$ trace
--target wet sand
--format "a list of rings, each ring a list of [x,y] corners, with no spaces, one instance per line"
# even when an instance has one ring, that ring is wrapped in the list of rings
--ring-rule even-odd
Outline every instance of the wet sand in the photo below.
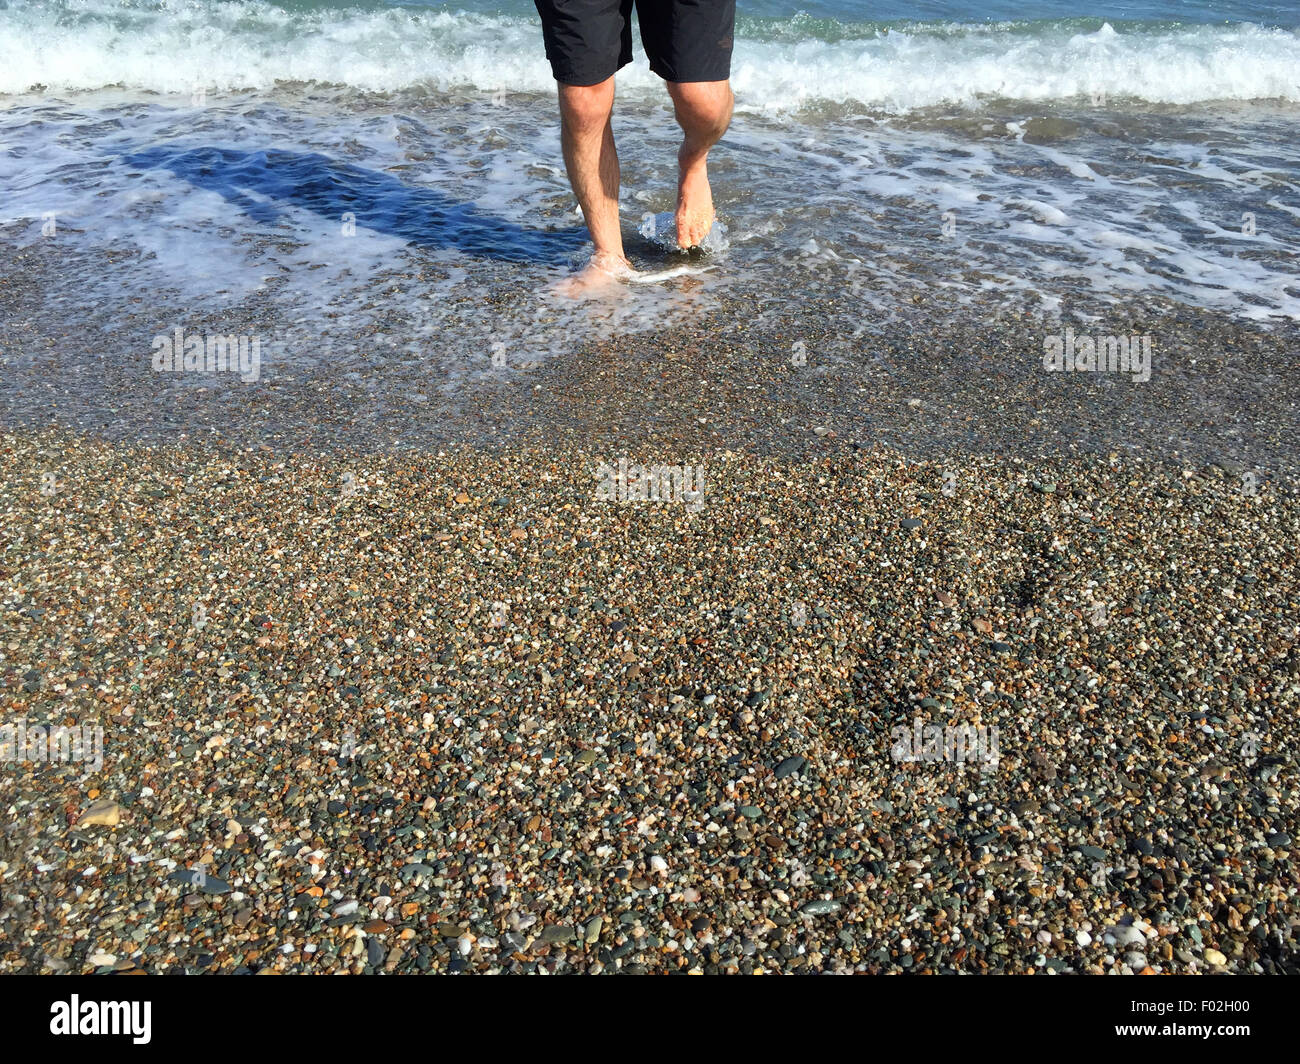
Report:
[[[48,289],[60,264],[59,252],[39,245],[21,250],[0,242],[0,283],[7,311],[0,319],[0,415],[6,425],[84,432],[123,443],[192,444],[354,453],[467,447],[493,449],[568,440],[593,452],[631,447],[652,451],[743,449],[754,454],[801,458],[881,444],[915,457],[1017,455],[1030,460],[1116,453],[1152,466],[1206,465],[1292,490],[1297,470],[1294,424],[1300,393],[1294,361],[1296,324],[1257,325],[1155,298],[1134,301],[1130,315],[1070,323],[1075,332],[1147,337],[1151,345],[1151,379],[1141,383],[1124,373],[1048,372],[1043,365],[1045,337],[1060,335],[1066,325],[990,300],[955,309],[940,295],[914,296],[885,319],[871,315],[847,279],[792,265],[790,289],[740,297],[712,294],[691,278],[672,282],[658,293],[674,313],[651,331],[622,331],[616,323],[628,300],[558,307],[507,284],[459,297],[456,319],[430,340],[412,337],[412,322],[397,317],[350,333],[345,319],[326,337],[315,323],[282,320],[270,292],[207,320],[160,296],[130,311],[49,304]],[[151,367],[150,339],[180,323],[193,332],[265,336],[260,379],[245,384],[233,373],[156,373]],[[510,323],[509,343],[493,344],[497,321]]]

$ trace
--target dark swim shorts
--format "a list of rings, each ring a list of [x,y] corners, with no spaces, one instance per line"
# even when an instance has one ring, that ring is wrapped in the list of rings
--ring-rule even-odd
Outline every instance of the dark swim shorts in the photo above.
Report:
[[[635,0],[642,42],[654,72],[666,80],[676,82],[722,81],[729,79],[735,16],[735,0]],[[632,59],[631,17],[634,0],[534,0],[542,21],[546,52],[556,80],[567,85],[593,85],[604,81]]]

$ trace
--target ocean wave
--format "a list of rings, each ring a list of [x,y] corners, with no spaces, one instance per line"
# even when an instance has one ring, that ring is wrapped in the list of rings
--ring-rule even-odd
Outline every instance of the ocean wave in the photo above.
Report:
[[[285,81],[343,85],[366,91],[456,87],[527,93],[553,90],[535,18],[412,8],[287,8],[259,0],[150,0],[128,4],[117,0],[11,0],[0,8],[0,94],[98,89],[113,86],[167,93],[269,89]],[[974,107],[991,98],[1042,102],[1087,97],[1181,105],[1223,100],[1277,99],[1300,102],[1300,34],[1252,25],[1093,24],[1067,21],[986,25],[928,24],[829,26],[823,19],[747,20],[739,22],[732,77],[742,109],[788,111],[827,100],[894,114],[934,106]],[[639,94],[658,85],[638,51],[637,61],[620,75],[620,92]]]

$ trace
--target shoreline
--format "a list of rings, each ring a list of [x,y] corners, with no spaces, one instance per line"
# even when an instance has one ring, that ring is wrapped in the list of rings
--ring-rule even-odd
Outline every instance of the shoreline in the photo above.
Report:
[[[209,321],[158,308],[132,311],[128,324],[110,328],[87,318],[76,336],[46,322],[39,285],[17,269],[21,255],[0,273],[13,310],[0,324],[0,429],[69,432],[119,443],[270,446],[283,453],[370,453],[528,447],[553,441],[598,450],[735,450],[793,459],[881,445],[923,459],[1016,455],[1030,461],[1119,454],[1167,469],[1213,465],[1294,491],[1300,468],[1292,439],[1300,378],[1289,352],[1300,332],[1291,322],[1267,328],[1160,301],[1161,315],[1108,319],[1099,326],[1041,318],[996,305],[942,310],[940,296],[905,304],[901,320],[875,321],[841,289],[809,289],[806,300],[784,292],[780,301],[719,295],[690,321],[669,321],[660,330],[604,335],[618,324],[582,321],[613,309],[572,305],[549,333],[497,341],[496,324],[521,316],[520,296],[501,287],[488,292],[474,333],[458,340],[454,321],[432,336],[414,336],[402,322],[372,324],[356,335],[285,343],[285,324],[265,301]],[[156,373],[149,338],[183,327],[191,334],[262,337],[258,379],[245,384],[236,373]],[[1136,383],[1131,373],[1051,372],[1044,368],[1045,343],[1071,332],[1146,338],[1151,379]]]

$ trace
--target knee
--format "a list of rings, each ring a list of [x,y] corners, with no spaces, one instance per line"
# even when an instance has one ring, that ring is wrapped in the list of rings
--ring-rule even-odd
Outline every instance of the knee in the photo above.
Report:
[[[608,82],[593,86],[579,86],[561,85],[560,90],[560,102],[563,121],[567,129],[579,136],[590,136],[603,132],[612,112],[613,98],[612,87]]]
[[[675,83],[669,86],[678,122],[687,132],[716,139],[726,131],[731,118],[734,98],[728,81],[716,82]]]

